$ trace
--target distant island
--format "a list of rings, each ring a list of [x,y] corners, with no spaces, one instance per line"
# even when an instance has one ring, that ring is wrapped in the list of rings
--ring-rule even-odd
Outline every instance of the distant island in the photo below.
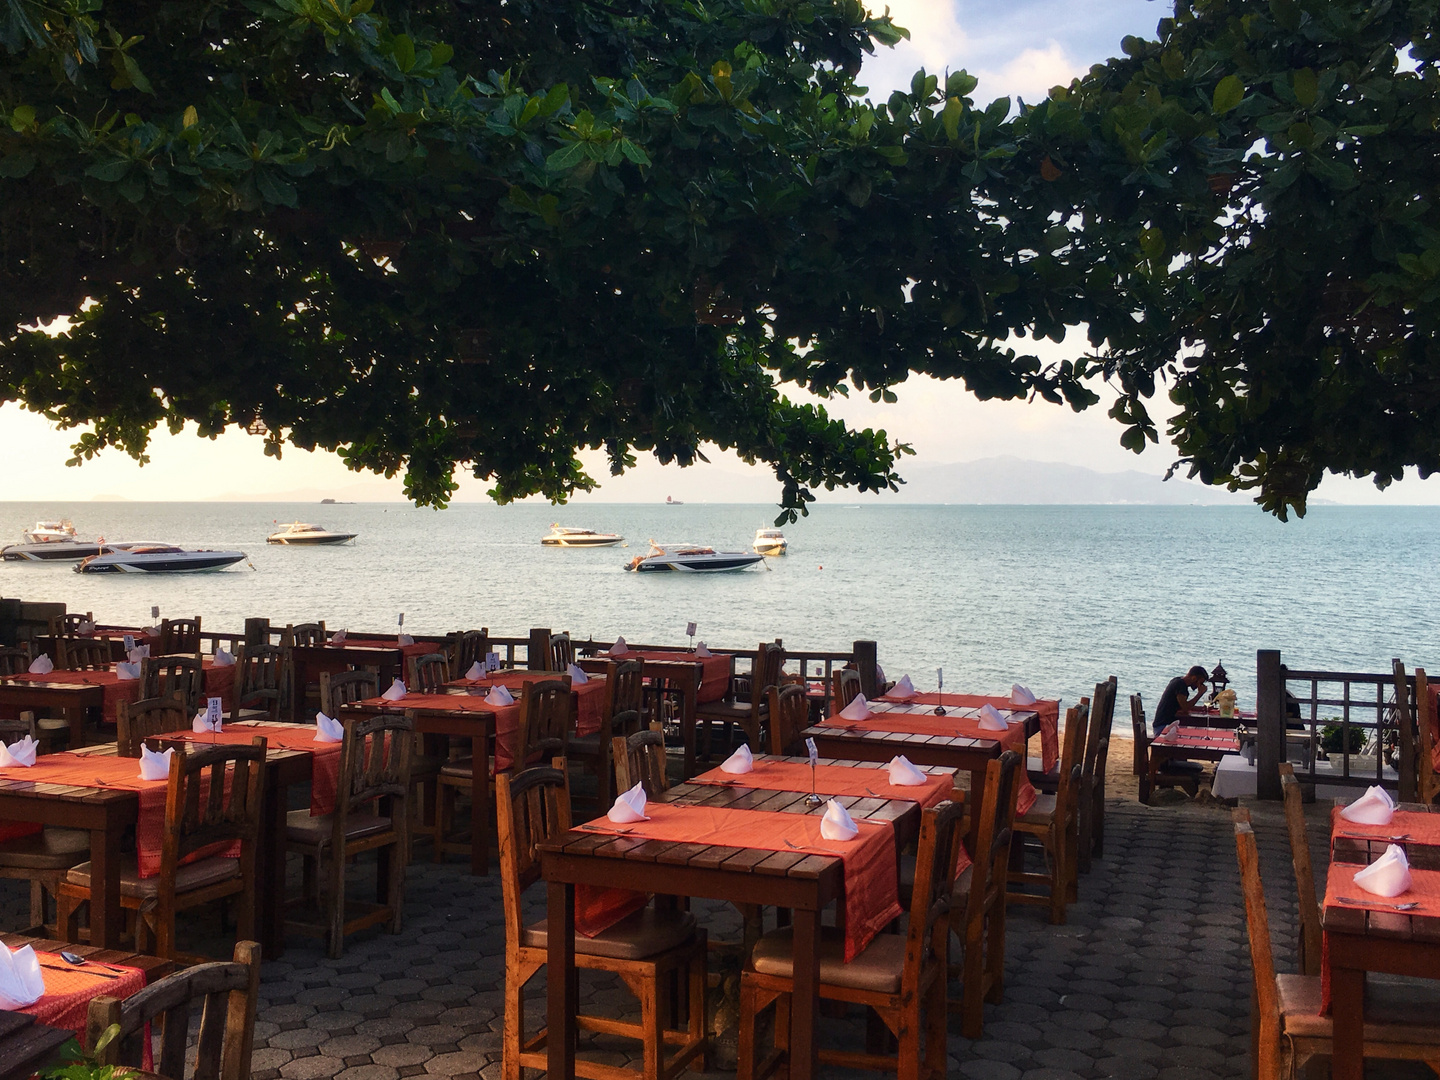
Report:
[[[332,498],[324,498],[320,501],[322,505],[353,505],[353,502],[347,501],[342,502]]]

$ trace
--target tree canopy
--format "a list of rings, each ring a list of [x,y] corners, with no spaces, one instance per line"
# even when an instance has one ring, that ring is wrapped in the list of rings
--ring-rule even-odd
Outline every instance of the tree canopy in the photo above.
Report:
[[[275,455],[287,444],[336,450],[353,468],[405,474],[410,498],[443,506],[457,462],[494,481],[498,499],[590,489],[576,450],[603,449],[616,472],[644,453],[689,464],[707,441],[774,468],[792,513],[819,487],[894,488],[903,447],[883,431],[851,429],[785,388],[827,397],[855,389],[887,402],[912,371],[962,381],[979,398],[1039,397],[1086,409],[1109,379],[1122,443],[1138,451],[1161,436],[1146,404],[1165,391],[1179,409],[1168,433],[1192,476],[1247,489],[1282,518],[1332,469],[1389,482],[1409,466],[1440,469],[1440,365],[1437,356],[1437,0],[1182,0],[1152,40],[1126,39],[1122,55],[1036,104],[976,103],[971,75],[917,73],[909,90],[873,104],[856,82],[864,55],[905,33],[852,0],[636,0],[411,0],[5,0],[0,9],[0,400],[18,400],[68,427],[94,425],[76,441],[77,461],[113,445],[140,457],[155,426],[261,430]],[[1024,346],[1039,337],[1068,343],[1068,360],[1046,364]],[[56,336],[36,328],[63,315],[71,329]]]

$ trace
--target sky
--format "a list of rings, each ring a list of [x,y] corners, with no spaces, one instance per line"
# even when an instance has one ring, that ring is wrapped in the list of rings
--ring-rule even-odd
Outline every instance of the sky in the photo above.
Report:
[[[1126,34],[1153,37],[1157,21],[1171,12],[1161,0],[889,0],[894,21],[912,32],[910,40],[867,59],[861,78],[875,101],[908,84],[919,67],[939,76],[962,67],[980,80],[974,98],[982,104],[1004,95],[1031,101],[1117,53]],[[113,449],[80,467],[65,467],[76,432],[58,432],[42,418],[11,404],[0,407],[0,460],[24,463],[0,481],[0,500],[164,499],[213,497],[378,500],[403,498],[400,481],[349,472],[335,455],[288,449],[280,462],[264,456],[260,439],[233,430],[215,441],[156,433],[146,467]],[[1006,455],[1114,472],[1133,469],[1160,476],[1174,460],[1173,450],[1163,444],[1137,456],[1119,446],[1120,429],[1099,405],[1079,414],[1044,402],[978,402],[958,383],[914,377],[897,389],[897,404],[873,405],[862,395],[825,404],[829,412],[857,426],[882,428],[917,451],[906,463],[933,465]],[[622,478],[610,478],[598,454],[584,458],[594,478],[605,481],[591,500],[650,501],[668,495],[693,501],[775,501],[780,489],[767,469],[748,467],[732,455],[709,452],[713,465],[681,469],[646,460]],[[1439,475],[1424,481],[1412,476],[1380,494],[1369,480],[1331,476],[1317,494],[1340,503],[1440,503]],[[1057,359],[1078,354],[1084,339],[1076,332],[1067,346],[1044,343],[1034,351]],[[462,476],[458,500],[485,500],[488,483]],[[1167,400],[1152,401],[1152,412],[1162,421]]]

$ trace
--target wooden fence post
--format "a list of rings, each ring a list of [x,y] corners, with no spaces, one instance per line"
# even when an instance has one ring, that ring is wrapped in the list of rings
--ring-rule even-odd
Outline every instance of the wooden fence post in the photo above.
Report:
[[[244,624],[244,644],[270,644],[270,622],[268,618],[246,618]]]
[[[858,640],[853,643],[853,656],[860,677],[861,693],[869,700],[878,696],[877,668],[878,646],[876,641]]]
[[[551,632],[549,628],[532,628],[529,632],[526,667],[530,670],[536,670],[543,671],[548,670],[549,666]]]
[[[1279,765],[1286,760],[1286,725],[1283,671],[1278,650],[1257,650],[1257,726],[1256,749],[1257,794],[1260,799],[1278,800],[1282,798]]]

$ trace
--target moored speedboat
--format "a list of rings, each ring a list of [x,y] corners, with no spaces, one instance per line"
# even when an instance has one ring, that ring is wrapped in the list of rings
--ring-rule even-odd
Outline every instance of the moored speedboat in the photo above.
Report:
[[[218,570],[246,559],[246,553],[237,551],[189,550],[160,543],[142,542],[121,544],[104,544],[100,553],[83,560],[74,568],[76,573],[185,573]]]
[[[79,560],[99,553],[103,545],[101,541],[87,542],[73,540],[56,540],[9,545],[0,550],[0,559],[10,561],[61,562]]]
[[[778,556],[786,554],[788,547],[788,543],[781,530],[772,528],[763,528],[756,531],[753,550],[758,553],[765,556]]]
[[[573,547],[594,547],[611,546],[621,543],[624,538],[616,534],[601,533],[588,529],[565,527],[556,524],[552,524],[550,533],[541,539],[542,545]]]
[[[355,539],[357,534],[328,531],[320,525],[295,521],[283,529],[267,536],[267,543],[286,545],[334,545],[347,543]]]
[[[77,533],[74,526],[69,520],[49,521],[37,521],[34,528],[22,533],[23,541],[27,544],[37,544],[75,541]]]
[[[764,561],[764,556],[749,552],[721,552],[710,546],[689,544],[660,545],[652,540],[650,552],[644,556],[637,556],[626,565],[628,570],[638,572],[682,572],[693,573],[741,570]]]

